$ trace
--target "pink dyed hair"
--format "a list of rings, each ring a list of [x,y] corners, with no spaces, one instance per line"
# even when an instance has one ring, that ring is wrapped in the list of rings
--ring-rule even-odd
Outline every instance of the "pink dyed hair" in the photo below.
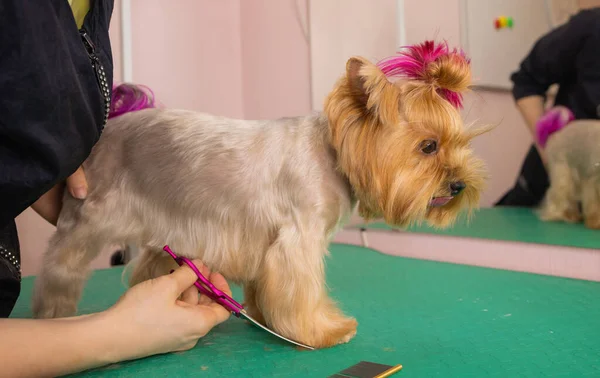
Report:
[[[571,110],[563,106],[557,106],[550,109],[540,118],[536,124],[536,138],[538,143],[541,147],[545,147],[548,139],[553,133],[560,130],[576,118],[575,117]]]
[[[402,77],[414,80],[419,80],[431,83],[435,83],[435,78],[428,73],[429,66],[443,57],[447,57],[466,65],[470,65],[470,60],[462,50],[453,49],[451,50],[446,42],[426,41],[420,44],[403,47],[397,55],[380,61],[377,65],[386,76],[391,77]],[[457,108],[462,108],[462,104],[463,98],[461,93],[447,88],[441,87],[437,89],[438,94],[444,98]]]
[[[113,86],[109,115],[109,119],[131,112],[149,108],[153,108],[157,107],[155,101],[154,94],[151,89],[143,85],[127,83],[123,83],[119,85]]]

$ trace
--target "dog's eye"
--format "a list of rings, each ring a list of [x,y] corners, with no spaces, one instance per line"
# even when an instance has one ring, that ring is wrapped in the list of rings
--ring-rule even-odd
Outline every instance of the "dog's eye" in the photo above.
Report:
[[[421,151],[426,154],[432,154],[436,152],[437,150],[437,142],[434,140],[426,140],[422,142],[421,141],[420,147]]]

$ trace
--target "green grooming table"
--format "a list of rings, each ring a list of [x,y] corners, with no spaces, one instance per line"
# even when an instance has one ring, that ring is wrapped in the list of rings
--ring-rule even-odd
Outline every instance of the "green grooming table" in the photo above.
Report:
[[[333,245],[328,263],[328,277],[333,297],[339,301],[346,312],[356,317],[359,322],[358,334],[350,343],[324,350],[300,351],[233,317],[203,338],[193,350],[116,364],[78,375],[88,377],[282,377],[323,378],[363,360],[391,365],[401,364],[405,367],[395,377],[600,377],[600,283],[394,257],[356,246]],[[86,287],[80,308],[82,314],[102,310],[113,304],[123,292],[120,267],[95,272]],[[30,298],[33,280],[26,277],[23,288],[23,294],[14,311],[14,317],[30,317]],[[235,287],[234,296],[241,300],[241,291]]]
[[[476,212],[468,223],[465,215],[461,217],[452,228],[440,230],[424,225],[408,227],[407,232],[422,233],[449,236],[475,238],[562,246],[595,249],[600,249],[600,230],[592,230],[585,227],[582,223],[574,224],[559,222],[543,222],[539,220],[533,210],[526,208],[497,207],[493,208],[483,208]],[[351,228],[364,228],[368,230],[387,231],[395,229],[384,223],[373,223],[371,224],[354,226]]]

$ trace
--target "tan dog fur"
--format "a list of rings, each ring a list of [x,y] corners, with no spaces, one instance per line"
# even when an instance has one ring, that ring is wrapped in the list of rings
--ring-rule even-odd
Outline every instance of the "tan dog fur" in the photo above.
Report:
[[[202,259],[211,269],[244,286],[247,310],[274,330],[290,338],[321,349],[349,341],[356,333],[357,321],[343,314],[327,294],[324,261],[331,238],[349,217],[356,203],[365,218],[384,217],[389,224],[403,226],[424,220],[441,227],[451,225],[461,210],[476,208],[484,182],[483,163],[472,155],[470,140],[480,132],[465,128],[457,109],[435,92],[441,86],[458,91],[467,90],[471,71],[444,60],[432,68],[432,80],[392,83],[375,65],[360,57],[348,61],[347,70],[327,99],[324,112],[303,117],[264,121],[233,120],[190,111],[153,109],[126,114],[112,120],[84,166],[91,192],[84,202],[65,195],[63,209],[35,287],[34,312],[36,317],[47,318],[74,315],[90,262],[107,244],[132,243],[144,248],[132,272],[131,284],[167,273],[176,265],[161,249],[166,243],[180,255]],[[451,182],[463,180],[467,187],[445,206],[429,207],[431,197],[448,195]],[[422,141],[434,139],[440,144],[437,153],[425,155],[420,148]]]
[[[547,159],[547,167],[550,184],[539,210],[539,217],[545,221],[561,221],[572,223],[585,222],[586,227],[594,229],[600,229],[600,151],[598,147],[600,139],[600,121],[594,120],[577,120],[571,122],[564,128],[552,134],[548,139],[545,150]],[[582,212],[579,207],[579,203],[581,203]]]

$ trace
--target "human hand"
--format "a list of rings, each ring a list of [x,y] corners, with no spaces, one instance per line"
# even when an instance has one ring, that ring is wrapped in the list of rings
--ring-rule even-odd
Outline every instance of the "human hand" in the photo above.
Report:
[[[88,187],[86,178],[82,167],[80,167],[72,175],[68,177],[65,183],[60,183],[56,185],[36,201],[31,207],[48,222],[55,226],[62,208],[62,200],[65,187],[65,184],[69,192],[74,198],[83,199],[87,196]]]
[[[143,282],[131,288],[105,315],[108,320],[103,323],[118,332],[120,341],[113,360],[135,359],[157,354],[193,349],[199,339],[208,333],[212,328],[228,319],[230,312],[220,305],[203,295],[199,298],[197,289],[193,284],[199,277],[187,266],[182,266],[171,274]],[[224,277],[217,273],[211,273],[199,260],[193,262],[200,270],[217,288],[231,296],[231,291]]]
[[[516,104],[524,119],[528,127],[541,160],[545,167],[547,160],[546,155],[544,150],[537,141],[537,123],[544,114],[545,112],[544,106],[546,105],[543,97],[538,95],[533,95],[531,96],[527,96],[517,100]]]
[[[72,175],[67,178],[66,183],[67,188],[69,192],[74,198],[81,199],[85,199],[87,195],[88,186],[85,174],[82,166],[80,166]]]

